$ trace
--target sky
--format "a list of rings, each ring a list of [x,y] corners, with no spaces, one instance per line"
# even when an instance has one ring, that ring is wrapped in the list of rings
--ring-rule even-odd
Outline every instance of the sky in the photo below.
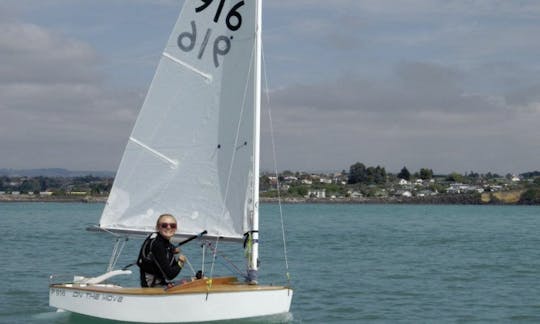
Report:
[[[297,171],[342,171],[358,161],[369,166],[382,165],[389,172],[399,172],[404,165],[411,172],[430,167],[436,174],[473,172],[518,173],[540,169],[540,2],[535,0],[508,1],[504,0],[294,0],[265,0],[263,4],[263,42],[265,79],[262,117],[261,170],[275,170],[270,128],[274,133],[277,169]],[[164,46],[184,1],[178,0],[0,0],[0,168],[64,168],[72,170],[116,170],[132,127],[145,96]]]

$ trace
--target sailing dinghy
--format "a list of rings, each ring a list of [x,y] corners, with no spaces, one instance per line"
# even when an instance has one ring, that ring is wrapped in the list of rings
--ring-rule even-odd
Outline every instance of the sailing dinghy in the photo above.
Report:
[[[97,228],[121,238],[147,235],[155,231],[155,222],[161,213],[171,213],[177,218],[180,231],[173,239],[177,241],[190,237],[197,237],[215,248],[220,241],[248,242],[246,281],[231,277],[209,277],[206,273],[168,289],[154,288],[123,287],[109,283],[112,277],[132,273],[129,269],[114,270],[120,248],[115,247],[107,272],[99,276],[89,278],[77,276],[69,282],[55,282],[55,277],[51,275],[50,305],[61,310],[107,319],[134,322],[195,322],[247,318],[289,313],[293,290],[287,286],[267,286],[257,284],[259,228],[258,212],[259,138],[261,66],[261,0],[186,0],[159,63],[157,70],[126,147],[111,192]]]

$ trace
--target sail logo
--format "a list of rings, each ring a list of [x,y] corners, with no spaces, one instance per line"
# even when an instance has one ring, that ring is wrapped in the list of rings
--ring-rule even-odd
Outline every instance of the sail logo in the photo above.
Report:
[[[214,23],[224,22],[228,29],[232,32],[236,31],[241,28],[242,22],[242,16],[239,10],[245,3],[242,1],[237,2],[226,14],[222,21],[223,9],[226,0],[219,0],[213,19]],[[185,52],[189,52],[193,51],[198,43],[199,36],[196,22],[193,19],[190,23],[191,31],[187,31],[180,33],[177,39],[177,44],[180,49]],[[212,51],[214,67],[218,68],[220,64],[219,58],[228,54],[231,48],[231,41],[234,36],[218,35],[212,41]],[[197,57],[200,61],[204,55],[207,47],[212,37],[212,27],[207,29],[197,50]],[[201,13],[210,7],[214,0],[199,0],[203,3],[194,9],[196,13]]]

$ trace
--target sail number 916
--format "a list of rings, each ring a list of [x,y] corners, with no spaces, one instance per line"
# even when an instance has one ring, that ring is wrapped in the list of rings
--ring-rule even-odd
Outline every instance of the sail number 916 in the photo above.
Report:
[[[178,47],[185,52],[190,52],[194,49],[197,42],[198,34],[197,27],[195,21],[191,21],[191,31],[182,32],[178,37],[177,40]],[[213,39],[213,60],[215,68],[219,67],[219,56],[223,56],[227,55],[231,48],[231,42],[232,36],[228,37],[224,35],[219,35]],[[238,10],[241,7],[245,4],[244,1],[239,1],[228,12],[225,19],[225,23],[228,29],[233,32],[239,29],[242,24],[242,16]],[[202,42],[198,49],[197,58],[201,60],[212,35],[212,29],[208,28],[204,34]],[[214,23],[218,23],[222,13],[224,5],[226,0],[219,0],[219,2],[213,19]],[[195,12],[198,13],[203,11],[209,7],[215,0],[199,0],[203,3],[200,6],[195,8]]]

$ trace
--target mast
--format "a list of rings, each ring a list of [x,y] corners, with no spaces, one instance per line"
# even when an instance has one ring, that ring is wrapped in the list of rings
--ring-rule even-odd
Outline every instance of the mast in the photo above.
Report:
[[[255,55],[254,61],[255,65],[254,90],[255,88],[254,103],[254,114],[253,169],[253,201],[252,236],[252,245],[251,258],[248,265],[248,281],[252,283],[257,283],[258,260],[259,256],[258,250],[259,236],[259,168],[260,146],[260,117],[261,95],[261,81],[262,33],[262,0],[256,0]]]

